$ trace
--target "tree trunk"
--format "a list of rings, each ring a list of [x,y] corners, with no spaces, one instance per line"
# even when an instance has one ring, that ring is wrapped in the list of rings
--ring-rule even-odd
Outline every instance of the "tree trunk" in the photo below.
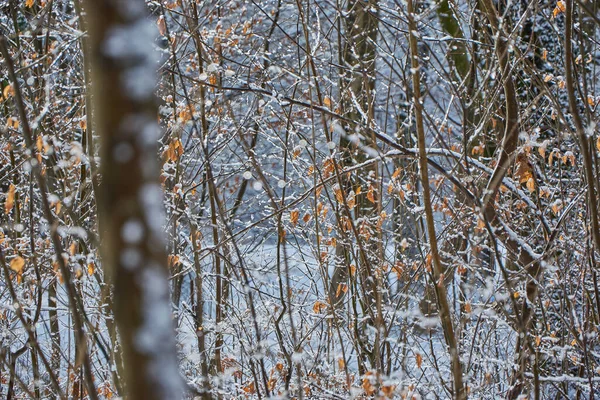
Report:
[[[98,200],[100,224],[103,228],[102,247],[103,265],[114,286],[114,310],[124,357],[125,391],[129,399],[177,399],[182,397],[182,381],[179,375],[169,293],[164,227],[163,195],[159,181],[159,169],[157,151],[159,128],[157,124],[157,103],[154,97],[156,61],[153,45],[156,28],[147,20],[144,0],[117,1],[87,1],[87,12],[89,16],[92,74],[97,130],[102,142],[101,182]]]

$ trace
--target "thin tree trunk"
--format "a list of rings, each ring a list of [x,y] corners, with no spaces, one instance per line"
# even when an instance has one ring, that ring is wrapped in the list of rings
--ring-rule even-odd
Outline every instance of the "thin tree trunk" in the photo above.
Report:
[[[409,40],[412,71],[412,81],[419,152],[419,166],[423,190],[423,203],[425,210],[427,225],[427,231],[430,247],[430,252],[432,260],[432,285],[434,285],[444,337],[449,350],[454,386],[453,398],[458,399],[466,399],[467,395],[463,382],[462,368],[458,346],[454,332],[453,324],[444,283],[444,269],[439,255],[434,218],[431,204],[425,136],[421,95],[418,47],[416,34],[418,29],[415,20],[412,0],[407,0],[407,13],[409,24]]]
[[[102,181],[98,195],[98,208],[103,237],[102,241],[103,265],[114,286],[114,310],[124,358],[125,392],[131,400],[181,399],[183,389],[177,363],[175,337],[169,295],[166,247],[164,228],[163,194],[159,183],[157,105],[154,95],[156,60],[153,45],[156,28],[147,20],[145,3],[141,0],[120,1],[87,1],[87,15],[93,16],[89,18],[93,91],[97,131],[102,141]]]

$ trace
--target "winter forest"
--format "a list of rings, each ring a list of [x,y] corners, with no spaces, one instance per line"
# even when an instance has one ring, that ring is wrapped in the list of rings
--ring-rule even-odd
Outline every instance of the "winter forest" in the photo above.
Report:
[[[73,400],[286,399],[600,399],[600,126],[600,1],[585,0],[0,0],[0,398]]]

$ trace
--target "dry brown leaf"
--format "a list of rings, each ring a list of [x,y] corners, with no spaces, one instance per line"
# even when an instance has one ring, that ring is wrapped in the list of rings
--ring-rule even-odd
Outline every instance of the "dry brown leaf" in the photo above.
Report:
[[[589,95],[588,94],[587,101],[589,106],[593,107],[595,104],[595,100],[593,96]]]
[[[306,223],[311,219],[311,215],[308,213],[306,213],[303,218],[303,222]]]
[[[367,193],[367,198],[370,202],[375,204],[376,202],[374,192],[375,191],[373,186],[371,185]]]
[[[14,89],[12,85],[8,85],[4,88],[3,92],[3,96],[6,100],[9,97],[14,95]]]
[[[396,274],[397,279],[400,280],[402,276],[404,268],[401,262],[396,262],[394,266],[390,269]]]
[[[368,397],[374,394],[376,390],[375,386],[372,384],[370,379],[368,376],[364,378],[363,379],[362,387]]]
[[[356,197],[354,191],[351,191],[348,196],[347,200],[347,204],[350,210],[352,210],[356,205]]]
[[[350,275],[353,276],[355,275],[356,271],[356,266],[354,265],[350,265]]]
[[[38,152],[42,152],[43,148],[43,139],[42,135],[38,135],[37,139],[36,140],[36,147],[38,151]]]
[[[535,191],[535,182],[533,178],[531,177],[530,177],[527,182],[526,186],[529,192],[532,193]]]
[[[295,226],[296,226],[298,222],[299,218],[299,211],[297,210],[292,210],[290,214],[290,221],[294,227]]]
[[[14,207],[14,203],[16,194],[16,188],[14,184],[10,184],[9,188],[5,202],[5,214],[9,214],[13,207]]]
[[[171,254],[171,255],[168,256],[168,264],[169,268],[174,268],[179,262],[179,257],[180,256]]]
[[[323,164],[323,174],[324,178],[328,178],[335,169],[334,159],[328,158]]]
[[[178,138],[171,140],[167,149],[165,153],[166,153],[166,160],[172,162],[176,162],[183,153],[183,146],[179,138]]]
[[[335,196],[337,201],[340,203],[344,202],[342,190],[338,187],[334,189]]]
[[[566,10],[566,4],[564,1],[560,0],[561,1],[557,1],[556,6],[553,11],[553,18],[555,18],[562,13],[564,13]]]
[[[336,291],[336,297],[341,297],[339,296],[343,293],[345,293],[348,291],[348,287],[347,284],[341,283],[339,283],[337,288]]]
[[[7,117],[7,122],[6,124],[8,128],[11,128],[17,130],[19,126],[19,122],[17,118],[13,117],[9,117],[8,119]]]
[[[77,246],[76,242],[72,242],[69,248],[69,252],[72,256],[76,254],[77,250]]]
[[[319,300],[318,300],[314,303],[313,308],[313,312],[317,313],[321,313],[322,312],[327,308],[327,304]]]
[[[165,21],[164,16],[161,15],[158,19],[157,22],[158,29],[161,36],[164,36],[166,33],[166,25]]]
[[[247,394],[252,394],[256,392],[254,382],[251,381],[250,383],[245,386],[244,385],[243,391]]]
[[[17,273],[18,274],[22,274],[25,262],[25,261],[22,257],[18,256],[16,256],[11,260],[10,265],[10,269]]]
[[[391,398],[394,396],[395,388],[396,390],[396,385],[384,385],[381,387],[381,391],[386,397]]]

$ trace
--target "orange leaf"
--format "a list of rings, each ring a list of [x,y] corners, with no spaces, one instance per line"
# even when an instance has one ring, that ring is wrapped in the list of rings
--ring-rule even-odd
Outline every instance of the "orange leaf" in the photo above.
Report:
[[[376,390],[375,386],[371,383],[370,375],[373,373],[367,373],[363,379],[362,386],[363,390],[364,390],[366,395],[370,396],[374,394]]]
[[[180,256],[171,254],[171,255],[168,256],[168,264],[170,268],[172,268],[176,266],[179,262],[179,257]]]
[[[344,202],[342,190],[338,187],[334,189],[335,196],[337,201],[340,203]]]
[[[251,382],[243,388],[243,391],[248,394],[252,394],[255,393],[255,389],[254,382]]]
[[[16,118],[12,117],[8,117],[10,118],[7,118],[7,122],[6,124],[8,128],[11,128],[16,130],[19,126],[19,122]]]
[[[18,274],[22,274],[25,262],[23,258],[19,256],[17,256],[11,260],[10,265],[10,269],[17,273]]]
[[[34,4],[34,0],[26,0],[26,4],[25,2],[26,7],[31,8]]]
[[[12,85],[8,85],[4,88],[3,93],[3,97],[6,99],[11,96],[14,95],[14,89]]]
[[[336,292],[336,297],[341,297],[339,296],[343,293],[346,293],[348,290],[347,284],[341,283],[339,283]]]
[[[36,140],[36,147],[38,151],[38,152],[42,152],[43,148],[43,140],[42,135],[38,135],[37,139]]]
[[[181,141],[177,138],[172,140],[171,141],[166,151],[166,157],[167,161],[176,162],[183,153],[183,147]]]
[[[391,398],[393,397],[395,389],[396,389],[396,385],[383,385],[381,388],[381,390],[386,397]]]
[[[420,369],[421,368],[423,359],[421,354],[419,353],[417,353],[415,358],[416,360],[417,367]]]
[[[293,210],[290,214],[290,220],[293,226],[296,226],[298,222],[299,218],[299,211],[297,210]]]
[[[535,190],[535,182],[533,178],[529,178],[526,184],[526,186],[530,193],[533,193]]]
[[[348,208],[352,210],[356,205],[356,200],[354,191],[351,191],[348,196],[347,201]]]
[[[401,279],[403,272],[404,269],[402,263],[398,261],[398,262],[395,263],[391,270],[396,274],[397,278],[397,279]]]
[[[353,276],[355,275],[356,271],[356,266],[354,265],[350,265],[350,275]]]
[[[72,243],[69,248],[69,252],[71,255],[75,255],[77,251],[77,246],[76,242],[72,242]]]
[[[323,165],[323,174],[324,178],[328,178],[335,169],[335,165],[333,160],[329,158],[329,159],[326,160]]]
[[[318,300],[314,303],[313,308],[313,312],[317,313],[321,313],[322,312],[326,309],[327,305],[327,304],[319,300]]]
[[[560,199],[552,203],[551,208],[551,209],[555,215],[558,215],[562,208],[563,208],[562,202]]]
[[[5,202],[5,214],[9,214],[13,207],[16,193],[16,188],[14,184],[10,184],[10,185]]]
[[[374,188],[371,184],[367,193],[367,198],[370,202],[375,203],[376,203],[375,197],[374,194]]]
[[[186,107],[179,112],[179,119],[180,119],[182,123],[186,123],[188,121],[192,118],[192,111],[189,109],[191,108]]]
[[[164,16],[161,15],[158,19],[157,22],[158,29],[161,36],[164,36],[166,33],[166,25],[165,21]]]
[[[562,13],[564,13],[566,10],[566,5],[564,1],[560,0],[561,1],[557,1],[556,6],[553,11],[553,17],[555,18]]]

